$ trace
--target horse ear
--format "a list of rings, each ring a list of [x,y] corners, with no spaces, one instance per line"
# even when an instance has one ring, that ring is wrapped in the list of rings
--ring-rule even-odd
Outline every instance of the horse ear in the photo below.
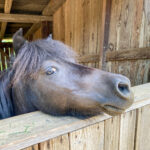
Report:
[[[52,38],[52,34],[48,34],[50,35],[46,38],[46,41],[50,41],[54,38]]]
[[[24,39],[23,34],[23,30],[21,27],[13,36],[13,47],[17,55],[18,53],[20,48],[22,47],[26,40]]]

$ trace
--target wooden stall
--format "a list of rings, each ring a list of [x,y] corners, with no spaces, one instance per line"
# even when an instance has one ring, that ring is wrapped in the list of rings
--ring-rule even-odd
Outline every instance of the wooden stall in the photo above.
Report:
[[[97,116],[85,119],[79,119],[71,117],[56,117],[47,115],[40,112],[35,112],[3,120],[0,121],[0,150],[17,150],[21,149],[26,150],[85,150],[149,150],[150,148],[150,99],[150,84],[146,84],[138,86],[132,88],[135,95],[135,103],[123,114],[118,116],[112,117],[108,115],[104,114]]]

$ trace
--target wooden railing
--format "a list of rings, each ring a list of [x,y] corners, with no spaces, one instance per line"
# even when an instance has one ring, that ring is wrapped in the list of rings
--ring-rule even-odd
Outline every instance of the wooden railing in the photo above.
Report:
[[[1,72],[8,69],[9,65],[10,57],[15,55],[15,53],[12,47],[12,44],[3,44],[1,45],[0,46],[0,72]]]
[[[20,149],[29,150],[149,150],[150,148],[150,83],[148,84],[141,85],[132,88],[135,96],[135,101],[133,105],[123,114],[118,116],[112,117],[108,115],[104,114],[87,119],[79,119],[72,117],[56,117],[44,114],[40,112],[35,112],[19,116],[6,119],[0,121],[0,150],[16,150]]]

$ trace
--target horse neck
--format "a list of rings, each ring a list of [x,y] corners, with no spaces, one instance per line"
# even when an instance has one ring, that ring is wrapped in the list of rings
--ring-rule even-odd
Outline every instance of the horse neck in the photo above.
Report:
[[[13,110],[13,103],[11,93],[11,77],[12,73],[9,71],[5,72],[0,78],[0,119],[2,119],[10,117],[14,115]]]

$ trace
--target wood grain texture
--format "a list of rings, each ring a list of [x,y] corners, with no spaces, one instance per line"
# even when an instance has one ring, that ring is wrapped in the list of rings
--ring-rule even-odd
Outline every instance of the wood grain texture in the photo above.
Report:
[[[135,136],[136,122],[136,110],[129,112],[125,114],[121,115],[120,128],[120,135],[119,150],[134,150],[134,140]]]
[[[107,48],[116,52],[109,53],[109,57],[110,57],[111,53],[114,57],[113,61],[108,62],[106,66],[106,70],[115,73],[117,73],[125,75],[131,80],[133,86],[149,82],[150,76],[150,70],[149,51],[144,50],[145,47],[149,47],[150,31],[149,20],[148,22],[147,16],[149,9],[146,4],[150,0],[123,0],[125,1],[117,0],[112,0],[111,13],[110,19],[109,38]],[[136,49],[137,52],[133,51],[132,50]],[[131,52],[127,51],[125,50],[130,50],[132,51]],[[138,49],[141,48],[141,51]]]
[[[53,35],[54,39],[59,40],[72,47],[79,55],[84,57],[84,55],[102,55],[102,49],[104,25],[103,25],[105,5],[105,1],[93,0],[86,0],[88,1],[82,0],[75,0],[77,1],[71,0],[67,0],[65,4],[57,10],[53,17]],[[101,63],[101,59],[100,59],[96,62],[100,64],[96,66],[95,62],[88,62],[86,65],[100,68]]]
[[[105,125],[104,123],[105,127],[105,131],[103,132],[105,132],[104,145],[104,150],[118,150],[119,148],[120,132],[120,116],[115,116],[117,117],[114,117],[104,121]]]
[[[0,21],[5,22],[12,22],[27,23],[38,23],[44,21],[52,21],[52,17],[48,16],[33,15],[16,14],[10,14],[0,13]]]
[[[118,61],[122,60],[120,61],[135,60],[150,59],[150,47],[146,47],[148,48],[138,48],[126,50],[111,51],[107,51],[106,56],[106,61]]]
[[[59,136],[66,135],[63,137],[65,143],[68,143],[68,139],[73,142],[68,145],[72,144],[72,148],[75,149],[78,145],[82,147],[86,146],[86,142],[89,148],[91,148],[90,146],[84,138],[89,139],[88,143],[93,144],[94,141],[97,150],[98,145],[101,147],[109,150],[109,145],[107,145],[107,140],[110,142],[114,137],[118,138],[118,133],[120,136],[121,143],[127,142],[128,137],[132,143],[128,143],[129,147],[133,147],[133,136],[136,131],[135,128],[135,120],[137,120],[135,114],[135,109],[143,107],[150,104],[150,84],[146,84],[141,86],[133,87],[132,89],[135,95],[135,102],[126,112],[130,113],[124,113],[123,115],[112,118],[111,116],[104,114],[90,118],[86,119],[79,119],[71,117],[56,117],[44,114],[40,112],[36,112],[10,118],[11,119],[5,119],[0,121],[0,150],[13,150],[22,149],[40,143],[44,143],[38,146],[48,147],[48,143],[45,141],[49,140],[53,143],[51,147],[57,147],[57,142],[58,142],[58,148],[62,144]],[[111,143],[114,148],[117,144],[116,140]],[[108,127],[113,132],[109,138],[109,132]],[[80,137],[77,137],[77,144],[75,139],[78,132]],[[119,147],[124,148],[127,148],[121,145],[123,144],[119,144]],[[137,140],[142,143],[141,138]],[[120,128],[120,133],[117,129],[117,127]],[[121,121],[119,127],[119,117]],[[139,130],[142,127],[138,126]],[[144,132],[146,132],[146,125]],[[137,131],[142,134],[140,130]],[[105,132],[104,136],[103,138],[103,132]],[[146,117],[143,122],[148,118]],[[76,130],[80,130],[80,131],[75,132]],[[112,120],[106,120],[110,118]],[[82,128],[86,128],[81,131]],[[80,139],[82,139],[80,145]],[[68,132],[70,134],[67,136]],[[143,117],[146,112],[143,114]],[[53,139],[52,141],[49,139]],[[104,143],[104,147],[102,146]],[[104,122],[105,119],[105,124]],[[113,119],[113,124],[112,122]]]
[[[50,16],[54,14],[57,10],[58,8],[64,4],[66,0],[50,0],[50,2],[48,4],[44,9],[42,13],[42,15],[45,15]]]
[[[4,57],[5,55],[8,60],[9,56],[3,51],[4,50],[0,48],[0,52]]]
[[[78,57],[78,61],[81,63],[89,63],[90,61],[90,63],[94,62],[98,62],[100,60],[100,56],[98,55],[86,55]]]
[[[4,14],[5,13],[9,14],[10,13],[13,1],[14,0],[5,0],[4,10]],[[3,39],[6,29],[7,25],[7,22],[2,22],[1,26],[0,35],[0,40]]]
[[[39,149],[44,150],[69,150],[69,137],[67,133],[66,135],[60,136],[56,138],[50,140],[42,143],[40,144],[39,145]]]
[[[70,140],[70,150],[78,150],[76,149],[81,150],[103,150],[104,146],[104,122],[100,122],[102,123],[98,123],[94,125],[89,126],[83,129],[81,129],[77,131],[73,132],[69,134]]]
[[[57,10],[60,6],[64,4],[66,0],[50,0],[46,7],[43,9],[42,14],[43,15],[48,16],[52,16]],[[38,23],[36,23],[32,25],[30,29],[29,29],[25,35],[26,38],[34,33],[40,28],[40,24]],[[41,36],[40,38],[42,38]],[[50,29],[49,30],[50,32]]]
[[[135,150],[145,150],[150,149],[150,127],[149,129],[150,125],[150,118],[149,120],[150,112],[150,105],[146,105],[148,106],[145,106],[137,110],[137,126],[136,133],[137,131],[136,135]]]

